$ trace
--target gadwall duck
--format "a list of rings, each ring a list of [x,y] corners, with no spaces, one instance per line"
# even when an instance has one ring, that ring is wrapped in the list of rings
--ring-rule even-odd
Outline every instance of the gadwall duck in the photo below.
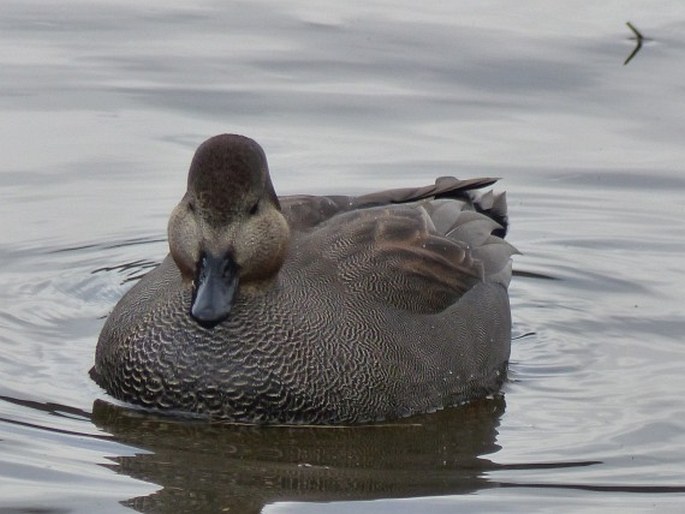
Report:
[[[170,254],[121,298],[106,321],[98,341],[92,378],[115,398],[152,409],[241,423],[301,424],[352,424],[394,419],[444,408],[495,392],[502,383],[510,352],[511,320],[507,288],[511,277],[511,256],[517,251],[503,239],[507,221],[505,195],[477,194],[472,191],[496,182],[489,178],[461,180],[446,176],[427,187],[390,190],[361,196],[277,196],[270,180],[265,153],[255,141],[239,135],[218,135],[204,142],[196,151],[190,167],[186,193],[171,215],[168,227]]]

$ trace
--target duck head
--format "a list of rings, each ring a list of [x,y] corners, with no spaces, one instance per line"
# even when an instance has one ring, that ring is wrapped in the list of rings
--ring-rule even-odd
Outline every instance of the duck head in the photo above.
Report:
[[[276,276],[286,256],[289,237],[288,225],[280,210],[279,202],[270,179],[266,157],[261,147],[253,140],[242,136],[224,134],[210,138],[199,146],[191,162],[186,193],[172,213],[168,228],[170,252],[184,280],[192,289],[191,317],[203,326],[212,327],[228,317],[238,294],[251,294],[268,285]]]

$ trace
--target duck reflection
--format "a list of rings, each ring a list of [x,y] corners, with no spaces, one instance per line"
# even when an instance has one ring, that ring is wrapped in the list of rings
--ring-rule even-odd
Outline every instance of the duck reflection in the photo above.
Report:
[[[161,490],[149,496],[130,499],[125,504],[141,512],[226,512],[259,513],[266,504],[278,501],[323,501],[377,499],[467,493],[490,486],[483,474],[497,466],[483,456],[499,451],[496,441],[499,420],[505,408],[504,398],[498,397],[428,415],[415,417],[392,424],[344,428],[240,426],[164,418],[98,401],[94,405],[93,422],[123,443],[143,448],[151,453],[115,458],[113,468],[118,472],[162,486]]]

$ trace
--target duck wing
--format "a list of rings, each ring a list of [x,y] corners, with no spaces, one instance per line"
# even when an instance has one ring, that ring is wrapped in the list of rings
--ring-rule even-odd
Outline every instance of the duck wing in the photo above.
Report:
[[[456,302],[479,282],[494,282],[507,286],[511,277],[511,256],[517,250],[501,238],[506,227],[498,219],[506,223],[506,200],[503,194],[475,196],[471,190],[494,183],[494,179],[457,180],[450,177],[439,179],[433,185],[415,189],[397,189],[356,197],[289,197],[281,204],[293,230],[293,250],[301,268],[314,274],[330,276],[332,269],[336,278],[330,287],[339,287],[341,295],[359,302],[380,302],[413,312],[431,313],[440,312]]]
[[[409,203],[431,198],[450,198],[467,200],[473,204],[476,197],[474,190],[494,184],[498,179],[489,177],[467,179],[463,180],[452,177],[439,177],[433,184],[417,188],[399,188],[381,191],[359,196],[330,195],[326,196],[304,195],[283,196],[279,198],[282,211],[292,228],[303,230],[313,227],[337,214],[358,209],[394,204]],[[499,223],[506,226],[506,201],[502,205],[493,206],[491,202],[486,208],[493,210],[493,216],[500,216]]]

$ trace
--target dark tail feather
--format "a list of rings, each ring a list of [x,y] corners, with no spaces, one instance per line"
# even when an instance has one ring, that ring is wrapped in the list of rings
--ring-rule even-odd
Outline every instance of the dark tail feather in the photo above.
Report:
[[[438,198],[454,198],[461,199],[470,198],[467,192],[494,184],[499,179],[490,177],[462,180],[452,177],[441,177],[435,180],[435,184],[419,188],[400,188],[371,193],[366,195],[360,196],[355,199],[355,207],[369,207],[377,205],[386,205],[392,203],[402,203],[411,202],[433,197]]]
[[[494,230],[492,234],[504,239],[508,228],[508,220],[506,196],[505,192],[495,194],[491,190],[481,195],[470,193],[472,196],[472,202],[476,211],[489,217],[499,224],[503,228]]]

